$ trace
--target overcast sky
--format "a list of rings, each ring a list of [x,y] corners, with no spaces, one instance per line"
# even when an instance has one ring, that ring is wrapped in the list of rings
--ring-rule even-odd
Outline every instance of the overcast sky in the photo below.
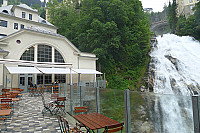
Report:
[[[167,6],[169,2],[169,0],[139,0],[142,2],[143,8],[153,8],[153,11],[156,12],[160,11],[160,13],[163,9],[165,2]]]
[[[143,8],[153,8],[153,11],[156,12],[160,11],[160,13],[163,9],[165,2],[168,6],[169,0],[139,0],[142,2]],[[45,0],[40,0],[43,2]],[[46,0],[47,1],[49,0]]]

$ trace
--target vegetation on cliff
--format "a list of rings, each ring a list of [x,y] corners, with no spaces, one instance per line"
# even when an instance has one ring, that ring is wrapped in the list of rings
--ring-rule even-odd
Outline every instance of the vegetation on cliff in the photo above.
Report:
[[[196,39],[200,40],[200,2],[196,3],[195,7],[193,8],[194,12],[194,14],[189,16],[187,19],[184,15],[181,15],[177,17],[177,12],[176,8],[177,8],[176,0],[173,0],[173,3],[168,5],[169,10],[168,15],[168,20],[172,33],[174,33],[181,36],[186,36],[188,35],[194,37]]]
[[[200,2],[198,2],[194,8],[193,10],[195,11],[194,14],[195,15],[191,15],[187,18],[184,16],[183,15],[179,16],[178,23],[177,21],[176,33],[179,35],[183,36],[190,35],[188,36],[193,36],[195,39],[200,40]]]

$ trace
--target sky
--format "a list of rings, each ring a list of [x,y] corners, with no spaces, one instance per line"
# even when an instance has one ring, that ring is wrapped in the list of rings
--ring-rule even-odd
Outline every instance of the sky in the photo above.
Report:
[[[139,0],[142,2],[143,8],[153,8],[153,12],[158,12],[159,10],[159,12],[163,11],[164,4],[166,3],[167,6],[169,2],[169,0]]]
[[[143,8],[153,8],[153,11],[156,12],[161,11],[159,12],[163,11],[164,4],[166,3],[168,6],[169,0],[139,0],[142,2]],[[45,0],[40,0],[43,2]],[[46,0],[47,1],[49,0]]]

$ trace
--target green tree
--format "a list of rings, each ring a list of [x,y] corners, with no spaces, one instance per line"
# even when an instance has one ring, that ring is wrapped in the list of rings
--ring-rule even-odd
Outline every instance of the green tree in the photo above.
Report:
[[[186,20],[186,17],[181,15],[182,16],[179,16],[177,24],[177,34],[180,35],[185,35],[183,36],[187,35],[192,36],[199,40],[200,40],[200,18],[199,20],[200,14],[200,2],[198,3],[197,3],[194,9],[195,13],[194,11],[194,15],[189,16]]]
[[[174,33],[176,32],[176,25],[178,20],[177,15],[177,7],[176,0],[173,0],[173,1],[172,5],[170,1],[169,4],[168,9],[169,7],[168,12],[168,21],[170,28],[173,34]]]
[[[99,59],[98,61],[101,65],[101,71],[106,73],[109,87],[114,88],[122,89],[133,88],[138,84],[138,79],[141,78],[142,72],[146,66],[148,58],[147,54],[149,50],[149,39],[150,35],[149,26],[149,21],[146,14],[143,11],[141,2],[138,0],[85,0],[81,2],[80,10],[75,9],[76,5],[72,4],[66,4],[64,3],[60,4],[55,1],[50,4],[49,2],[48,6],[50,17],[50,21],[59,28],[58,33],[64,35],[82,51],[96,54]],[[119,86],[115,85],[118,84]]]
[[[47,6],[48,12],[50,15],[49,19],[51,23],[57,26],[58,28],[58,33],[64,36],[65,36],[73,42],[74,37],[75,39],[75,34],[76,28],[75,30],[74,26],[79,17],[76,10],[75,9],[73,4],[66,3],[62,2],[60,4],[57,0],[53,0],[49,2],[48,2]]]

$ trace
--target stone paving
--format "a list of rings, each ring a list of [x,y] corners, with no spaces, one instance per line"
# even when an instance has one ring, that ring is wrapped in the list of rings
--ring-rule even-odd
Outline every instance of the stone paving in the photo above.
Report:
[[[31,97],[27,94],[29,93],[24,93],[22,98],[19,102],[14,104],[14,112],[12,116],[5,121],[7,126],[5,126],[5,124],[2,120],[1,123],[2,124],[0,127],[2,131],[1,132],[6,133],[61,133],[60,128],[58,123],[57,116],[55,115],[52,116],[50,113],[45,113],[44,117],[42,113],[43,105],[41,96]],[[70,115],[66,114],[64,117],[67,119],[72,127],[76,124],[74,124],[76,121]],[[45,101],[50,101],[50,93],[45,93]],[[7,131],[3,131],[4,130],[7,128]]]

